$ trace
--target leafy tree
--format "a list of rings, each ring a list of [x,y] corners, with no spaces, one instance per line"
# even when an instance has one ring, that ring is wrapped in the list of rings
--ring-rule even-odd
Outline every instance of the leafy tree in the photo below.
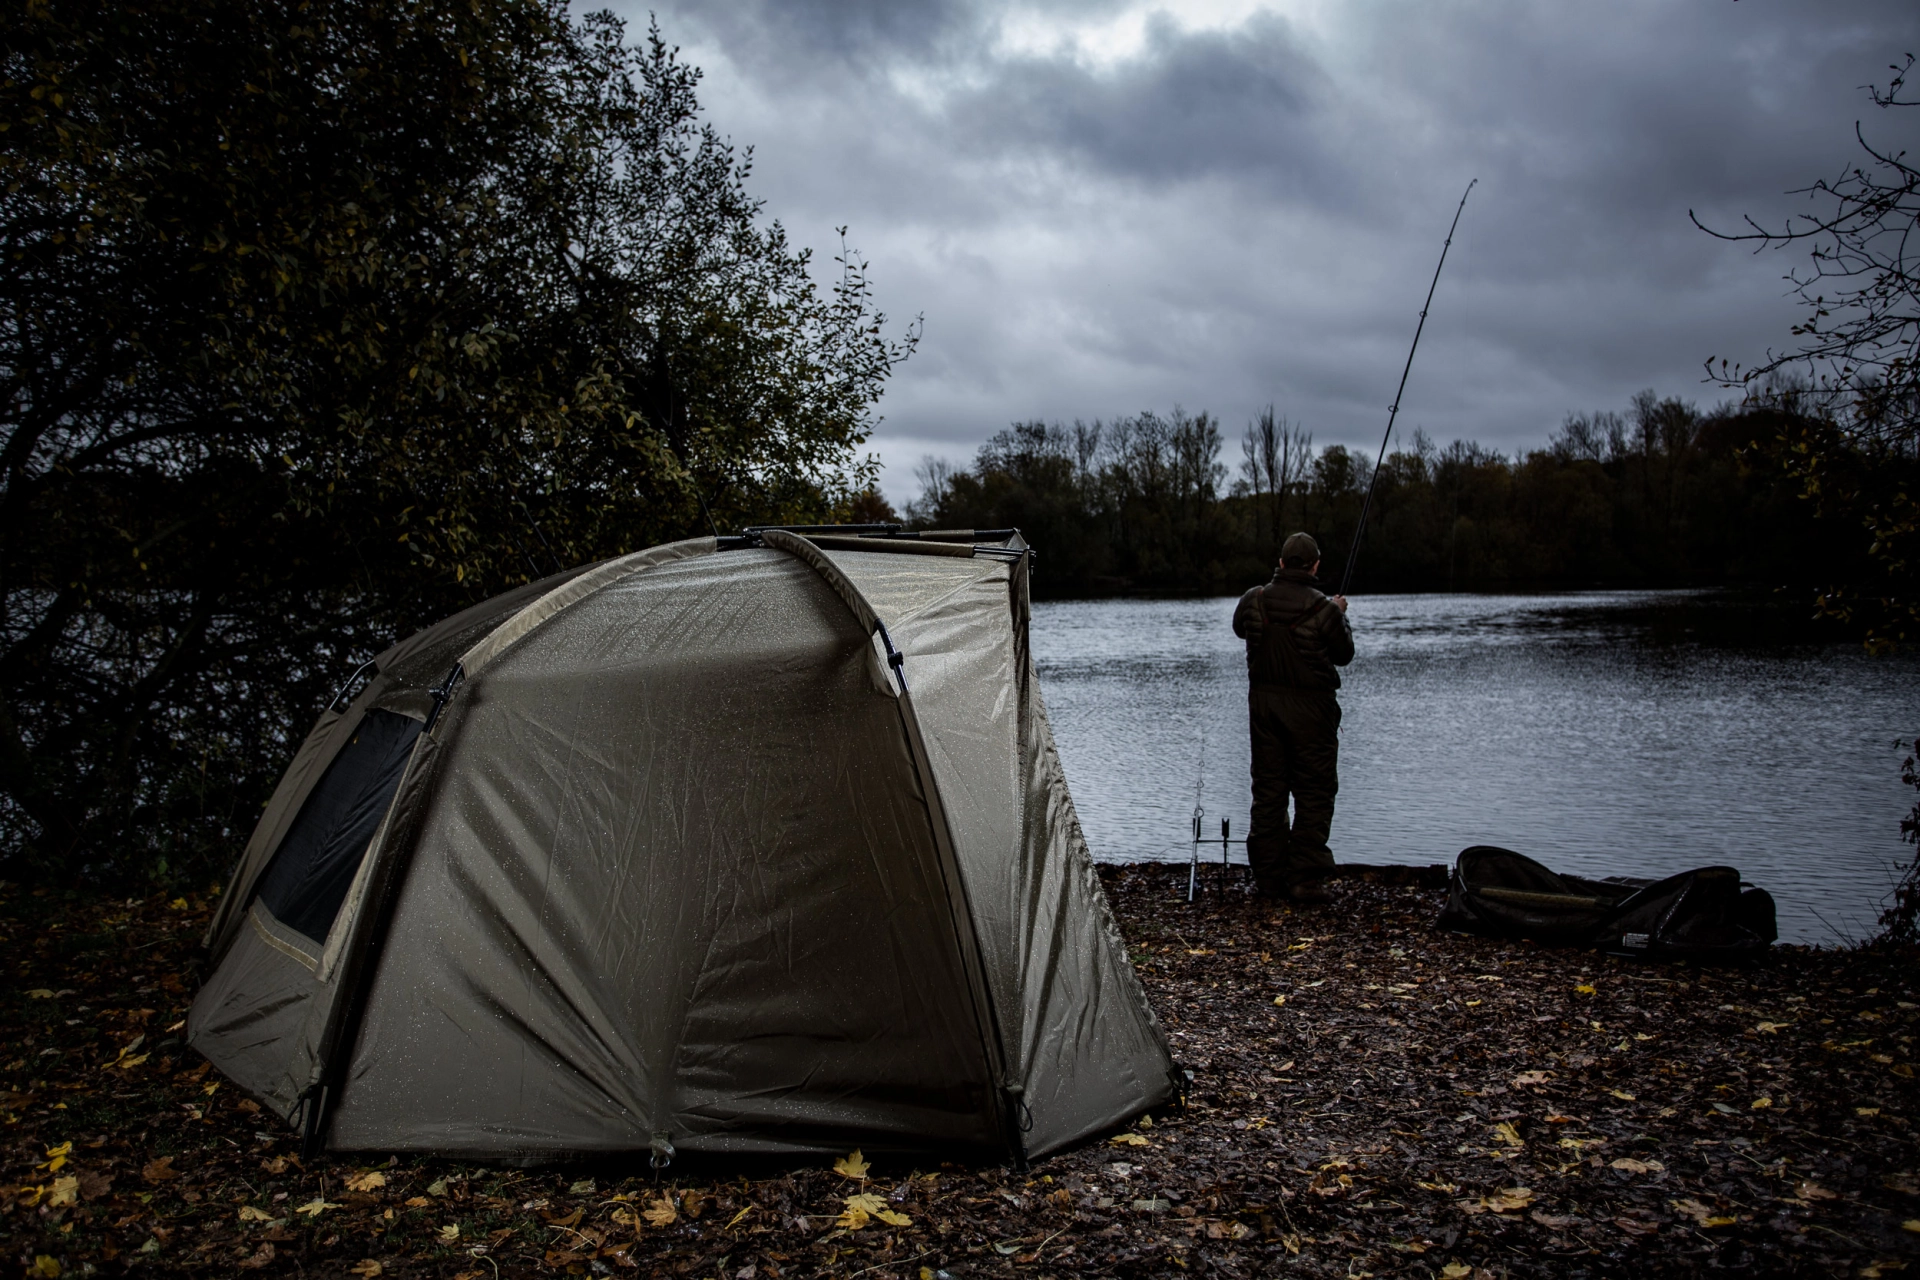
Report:
[[[828,291],[745,189],[751,163],[699,120],[697,74],[653,31],[636,47],[609,15],[574,20],[557,0],[143,0],[131,4],[27,2],[0,15],[0,631],[0,874],[194,872],[225,863],[329,685],[399,633],[530,576],[730,522],[825,517],[871,486],[872,464],[857,457],[885,378],[916,338],[887,339],[860,260],[849,252]]]
[[[1920,557],[1920,507],[1914,466],[1920,458],[1920,265],[1913,253],[1920,230],[1920,172],[1903,151],[1871,142],[1858,122],[1854,137],[1865,158],[1804,189],[1817,208],[1772,230],[1748,217],[1746,233],[1724,233],[1694,222],[1721,239],[1752,242],[1758,249],[1807,249],[1812,262],[1786,276],[1809,312],[1792,331],[1801,344],[1749,367],[1708,359],[1708,373],[1720,383],[1749,390],[1757,403],[1784,413],[1783,430],[1769,444],[1821,511],[1861,526],[1878,571],[1870,585],[1834,582],[1820,593],[1823,610],[1866,623],[1868,648],[1882,651],[1920,634],[1920,596],[1913,591],[1914,562]],[[1909,53],[1886,88],[1868,90],[1875,105],[1893,113],[1920,106],[1920,101],[1902,96],[1915,58]]]

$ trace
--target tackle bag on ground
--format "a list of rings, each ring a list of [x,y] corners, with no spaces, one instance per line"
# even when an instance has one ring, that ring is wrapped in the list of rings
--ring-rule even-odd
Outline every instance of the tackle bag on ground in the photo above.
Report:
[[[1450,879],[1448,901],[1437,922],[1443,928],[1497,937],[1524,937],[1551,944],[1596,946],[1614,954],[1661,960],[1735,960],[1764,951],[1777,937],[1774,901],[1765,890],[1743,883],[1736,868],[1718,866],[1698,868],[1656,881],[1627,877],[1586,878],[1557,873],[1525,855],[1492,846],[1477,846],[1461,851]]]

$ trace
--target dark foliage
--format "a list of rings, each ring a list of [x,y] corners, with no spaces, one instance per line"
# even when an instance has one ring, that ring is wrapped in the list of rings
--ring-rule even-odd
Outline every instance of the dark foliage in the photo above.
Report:
[[[1411,448],[1386,455],[1354,582],[1357,591],[1482,589],[1519,586],[1808,585],[1830,574],[1867,573],[1867,541],[1855,526],[1822,521],[1768,446],[1786,433],[1814,429],[1781,407],[1701,413],[1686,403],[1644,392],[1626,414],[1572,415],[1547,447],[1513,458],[1464,441],[1439,449],[1416,430]],[[1369,477],[1369,462],[1336,445],[1315,452],[1306,433],[1269,413],[1248,427],[1239,481],[1227,492],[1218,422],[1178,411],[1090,424],[1018,423],[994,437],[966,471],[926,465],[913,517],[928,527],[1020,527],[1040,551],[1035,590],[1056,595],[1132,590],[1239,591],[1267,576],[1286,533],[1302,527],[1314,533],[1325,552],[1324,578],[1339,580]]]
[[[1891,903],[1880,917],[1881,932],[1875,940],[1875,945],[1897,948],[1920,947],[1920,847],[1915,855],[1893,890]],[[1901,779],[1904,785],[1920,791],[1920,769],[1916,763],[1916,753],[1920,753],[1920,739],[1897,745],[1909,750],[1901,765]],[[1920,799],[1901,822],[1900,827],[1903,842],[1920,846]]]
[[[179,1044],[192,943],[206,923],[200,900],[123,902],[0,891],[0,959],[13,983],[1,999],[1,1224],[26,1275],[215,1274],[462,1278],[604,1274],[787,1280],[845,1277],[1398,1275],[1480,1280],[1503,1276],[1885,1275],[1916,1264],[1920,1184],[1912,1175],[1914,987],[1911,953],[1781,949],[1750,971],[1661,967],[1434,932],[1441,895],[1379,878],[1335,881],[1335,906],[1306,913],[1253,900],[1236,881],[1186,906],[1184,867],[1102,870],[1132,956],[1192,1083],[1187,1105],[1019,1173],[1007,1168],[879,1161],[855,1178],[822,1161],[679,1163],[655,1176],[638,1157],[564,1169],[523,1169],[367,1155],[299,1162],[296,1136]],[[905,1222],[846,1212],[862,1193]]]
[[[0,16],[0,630],[0,873],[10,877],[206,875],[227,864],[302,732],[346,672],[403,633],[528,577],[728,523],[831,516],[871,482],[856,454],[887,371],[913,344],[886,340],[855,257],[828,294],[745,189],[749,165],[698,119],[697,75],[654,33],[634,47],[610,16],[576,19],[552,0],[166,0],[51,5],[32,0]]]
[[[1920,262],[1914,255],[1920,229],[1920,171],[1899,146],[1873,141],[1857,122],[1854,138],[1863,156],[1803,191],[1815,209],[1772,230],[1748,218],[1746,233],[1709,233],[1764,249],[1806,251],[1811,261],[1785,276],[1808,312],[1792,332],[1800,344],[1748,366],[1708,359],[1709,377],[1747,392],[1751,403],[1783,409],[1791,420],[1769,443],[1770,452],[1819,510],[1868,534],[1874,572],[1866,581],[1826,580],[1820,598],[1824,611],[1865,624],[1870,647],[1879,651],[1920,636],[1920,594],[1914,591],[1915,560],[1920,557],[1920,493],[1912,475],[1920,452]],[[1869,87],[1869,96],[1897,133],[1920,105],[1905,83],[1916,59],[1909,53],[1885,88]]]

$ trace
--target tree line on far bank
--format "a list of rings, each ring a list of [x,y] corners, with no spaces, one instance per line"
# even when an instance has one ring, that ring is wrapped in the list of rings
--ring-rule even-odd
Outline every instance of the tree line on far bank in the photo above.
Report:
[[[1543,447],[1510,455],[1463,440],[1439,447],[1421,430],[1384,458],[1353,582],[1356,593],[1544,587],[1815,586],[1837,578],[1861,583],[1878,573],[1859,522],[1821,516],[1782,456],[1783,442],[1821,427],[1776,393],[1762,407],[1699,408],[1646,390],[1625,411],[1570,415]],[[991,438],[968,468],[924,462],[909,519],[922,527],[1019,527],[1037,550],[1035,591],[1053,596],[1141,592],[1237,592],[1269,575],[1288,532],[1307,529],[1324,548],[1323,577],[1337,583],[1344,569],[1374,461],[1337,444],[1316,448],[1309,432],[1269,411],[1247,426],[1230,467],[1227,438],[1217,417],[1175,409],[1089,423],[1016,422]],[[1857,466],[1886,486],[1915,478],[1913,461],[1858,458]]]

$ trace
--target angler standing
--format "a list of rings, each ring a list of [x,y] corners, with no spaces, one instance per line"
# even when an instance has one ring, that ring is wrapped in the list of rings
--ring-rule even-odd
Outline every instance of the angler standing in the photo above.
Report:
[[[1330,897],[1320,879],[1335,862],[1328,844],[1337,786],[1340,667],[1350,663],[1355,652],[1344,595],[1327,596],[1317,588],[1320,550],[1312,537],[1301,531],[1286,538],[1273,580],[1244,594],[1235,611],[1232,629],[1247,643],[1253,803],[1246,851],[1261,895],[1308,905],[1326,904]],[[1294,800],[1291,830],[1288,825],[1288,795]]]

